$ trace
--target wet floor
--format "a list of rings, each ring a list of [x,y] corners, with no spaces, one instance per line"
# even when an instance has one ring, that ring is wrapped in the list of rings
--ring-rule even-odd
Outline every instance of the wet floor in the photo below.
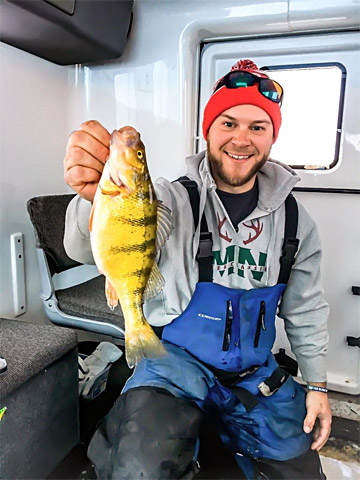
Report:
[[[327,443],[321,451],[321,460],[324,472],[327,476],[328,480],[341,480],[343,479],[360,480],[360,444],[353,441],[347,441],[333,437],[330,437]]]

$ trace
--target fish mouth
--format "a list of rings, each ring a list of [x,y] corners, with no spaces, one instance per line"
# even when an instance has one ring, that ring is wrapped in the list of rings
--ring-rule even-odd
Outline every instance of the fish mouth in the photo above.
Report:
[[[124,193],[128,194],[133,193],[134,189],[129,185],[128,185],[123,181],[121,179],[119,173],[116,177],[116,180],[110,173],[109,178],[109,180],[115,185],[119,188],[119,193]]]
[[[110,146],[117,146],[117,148],[127,147],[134,148],[135,145],[139,143],[140,139],[140,135],[133,127],[129,126],[125,126],[118,130],[114,130],[111,135],[110,142]]]
[[[121,178],[119,178],[116,180],[113,178],[111,174],[109,174],[109,178],[111,182],[115,184],[117,186],[121,188],[121,187],[125,187],[124,183],[119,179]]]

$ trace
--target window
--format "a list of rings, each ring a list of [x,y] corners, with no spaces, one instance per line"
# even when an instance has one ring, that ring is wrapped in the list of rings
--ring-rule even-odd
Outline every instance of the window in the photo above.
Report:
[[[315,170],[329,169],[335,166],[339,157],[340,138],[346,73],[345,67],[339,63],[324,63],[322,64],[292,65],[277,67],[264,67],[270,77],[279,82],[284,89],[284,97],[282,107],[282,125],[277,142],[273,146],[270,157],[294,167]]]

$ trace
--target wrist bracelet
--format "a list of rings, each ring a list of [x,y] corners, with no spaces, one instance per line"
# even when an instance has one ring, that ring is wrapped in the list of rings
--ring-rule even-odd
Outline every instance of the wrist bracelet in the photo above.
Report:
[[[311,385],[307,385],[307,389],[310,390],[324,393],[328,393],[328,389],[327,388]]]

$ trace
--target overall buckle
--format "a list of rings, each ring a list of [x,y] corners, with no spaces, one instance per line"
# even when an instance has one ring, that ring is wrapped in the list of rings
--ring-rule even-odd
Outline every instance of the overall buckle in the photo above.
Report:
[[[278,390],[279,390],[279,387],[272,390],[270,388],[265,382],[261,382],[258,386],[258,388],[263,395],[267,397],[268,397],[272,395]]]
[[[271,375],[258,385],[258,388],[264,396],[268,397],[272,395],[279,390],[286,380],[288,378],[289,374],[279,367],[278,366]]]
[[[298,239],[294,238],[288,238],[286,243],[283,247],[283,248],[282,254],[283,252],[282,260],[285,262],[289,262],[292,266],[295,261],[295,256],[298,249],[299,241]]]
[[[198,252],[196,256],[196,260],[203,258],[211,257],[212,255],[212,244],[213,246],[212,237],[212,233],[210,232],[201,232],[200,235],[200,240]]]

